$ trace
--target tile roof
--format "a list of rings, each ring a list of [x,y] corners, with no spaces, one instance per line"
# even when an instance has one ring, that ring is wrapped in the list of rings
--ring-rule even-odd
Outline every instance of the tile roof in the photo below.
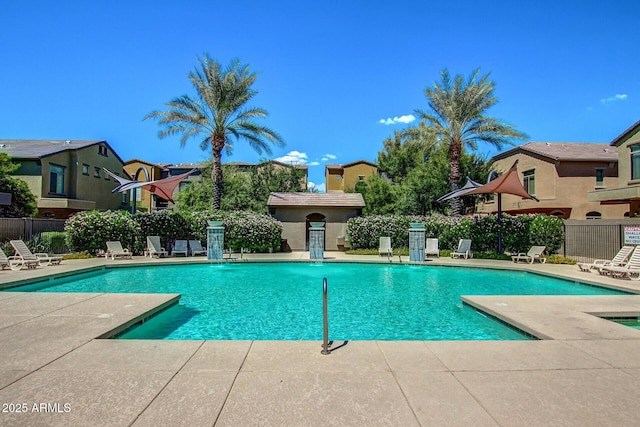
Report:
[[[271,207],[295,207],[299,206],[326,207],[338,207],[361,208],[366,206],[361,193],[346,193],[338,192],[322,193],[300,192],[275,192],[270,194],[267,205]]]
[[[0,140],[0,152],[4,152],[13,158],[23,158],[27,159],[45,157],[59,152],[83,148],[100,143],[107,143],[103,140]]]
[[[529,142],[522,145],[495,155],[492,160],[502,159],[521,152],[526,152],[542,156],[554,161],[593,161],[614,162],[618,162],[618,152],[617,148],[609,144],[591,143],[575,143],[553,142]]]

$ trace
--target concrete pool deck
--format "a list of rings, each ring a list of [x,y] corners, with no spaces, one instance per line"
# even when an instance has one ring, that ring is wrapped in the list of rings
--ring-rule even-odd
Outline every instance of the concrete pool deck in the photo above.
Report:
[[[525,425],[636,426],[640,419],[637,391],[640,380],[640,331],[598,318],[640,316],[640,295],[608,296],[467,296],[464,301],[543,339],[524,341],[351,341],[327,355],[320,355],[320,341],[172,341],[103,339],[175,300],[178,295],[106,294],[92,293],[64,294],[1,292],[0,299],[0,425],[88,425],[144,426],[149,425],[231,426],[270,425],[304,426],[327,425],[445,425],[516,426]],[[522,269],[588,283],[613,286],[640,293],[640,282],[613,279],[579,271],[577,266],[513,264],[505,261],[435,259],[427,264]],[[0,271],[0,285],[110,265],[124,266],[144,263],[203,262],[203,257],[155,259],[136,257],[132,260],[106,261],[102,259],[64,261],[61,265],[16,272]],[[244,255],[251,260],[305,260],[309,253]],[[329,261],[380,261],[379,257],[353,256],[328,251]]]

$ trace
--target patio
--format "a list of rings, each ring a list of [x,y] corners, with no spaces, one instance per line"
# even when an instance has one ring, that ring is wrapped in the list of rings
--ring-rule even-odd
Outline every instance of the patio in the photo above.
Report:
[[[640,295],[572,297],[467,297],[464,301],[546,339],[535,341],[351,341],[328,356],[320,355],[320,341],[144,341],[98,339],[133,323],[174,300],[178,295],[54,294],[0,293],[0,424],[5,425],[332,425],[636,425],[640,415],[636,395],[640,372],[640,332],[591,315],[640,315]],[[525,265],[483,260],[454,260],[442,258],[428,262],[434,264],[523,269],[585,282],[608,284],[640,293],[640,283],[579,272],[577,267],[547,264]],[[173,258],[152,260],[136,257],[131,261],[77,260],[37,270],[0,273],[0,283],[103,266],[176,262]],[[244,256],[252,260],[305,260],[309,252]],[[379,257],[350,256],[328,251],[329,261],[381,261]],[[179,258],[180,262],[206,262],[201,258]]]

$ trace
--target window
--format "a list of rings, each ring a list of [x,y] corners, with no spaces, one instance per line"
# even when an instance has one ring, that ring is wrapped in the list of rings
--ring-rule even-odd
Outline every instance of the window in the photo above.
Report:
[[[535,196],[535,170],[531,169],[533,170],[524,171],[523,174],[524,178],[523,179],[523,186],[527,191],[529,194]]]
[[[126,191],[121,193],[121,204],[126,205],[128,204],[128,200],[127,193]]]
[[[364,181],[365,177],[364,175],[359,175],[358,178],[359,181]]]
[[[640,179],[640,145],[635,145],[630,147],[631,153],[631,179],[634,180]]]
[[[87,164],[83,164],[82,167],[82,174],[88,176],[89,174],[89,167],[91,167]]]
[[[99,178],[101,177],[100,172],[100,168],[98,167],[94,167],[94,177]]]
[[[49,192],[55,194],[64,194],[64,174],[65,170],[63,167],[52,165],[50,165],[50,173]]]
[[[605,187],[604,181],[605,177],[605,169],[603,168],[597,168],[595,169],[596,181],[596,187]]]
[[[587,220],[596,219],[601,219],[602,215],[598,212],[592,211],[593,212],[589,212],[586,214],[586,218]]]
[[[99,145],[98,148],[98,153],[103,156],[108,156],[108,152],[107,147],[103,145]]]

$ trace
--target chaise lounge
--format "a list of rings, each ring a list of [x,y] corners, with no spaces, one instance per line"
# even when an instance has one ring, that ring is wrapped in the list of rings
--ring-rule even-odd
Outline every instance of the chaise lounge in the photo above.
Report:
[[[460,239],[457,249],[451,252],[451,258],[456,258],[464,257],[465,259],[472,258],[471,245],[472,241],[469,239]]]
[[[152,258],[153,256],[164,257],[168,255],[168,253],[161,245],[159,236],[147,236],[147,246],[146,255]]]
[[[125,258],[132,259],[132,253],[127,249],[122,247],[121,241],[106,241],[107,250],[105,254],[105,257],[107,260],[110,256],[113,261],[117,258]]]
[[[577,264],[580,270],[583,271],[588,272],[592,269],[597,269],[600,271],[601,268],[607,266],[624,266],[624,265],[634,249],[634,246],[626,245],[625,244],[611,260],[601,259],[595,259],[593,262],[589,263],[582,262]]]
[[[189,240],[188,243],[191,250],[191,254],[192,256],[199,255],[207,255],[207,250],[203,248],[199,240]]]
[[[187,257],[188,253],[187,240],[176,240],[174,246],[174,247],[171,253],[172,256],[177,256],[175,255],[181,254]]]
[[[599,268],[601,274],[609,275],[615,278],[623,278],[627,277],[632,280],[640,280],[640,246],[636,246],[631,256],[627,262],[624,266],[607,266]]]
[[[547,247],[543,246],[532,246],[529,251],[525,254],[526,253],[518,253],[517,255],[513,255],[511,258],[514,263],[516,263],[520,261],[524,261],[533,264],[536,260],[542,263],[546,263],[546,258],[542,256]]]

